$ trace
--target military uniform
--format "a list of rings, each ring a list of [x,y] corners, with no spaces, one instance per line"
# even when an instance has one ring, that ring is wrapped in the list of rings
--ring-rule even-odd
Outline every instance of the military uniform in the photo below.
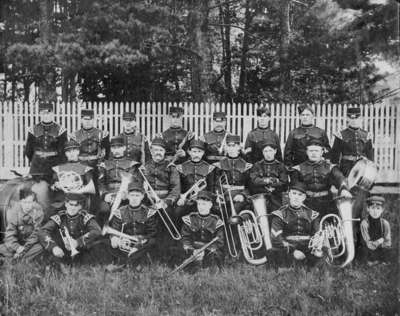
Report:
[[[250,181],[249,190],[251,195],[262,193],[266,193],[267,203],[267,210],[276,210],[282,206],[282,193],[287,190],[288,181],[288,177],[285,166],[277,160],[269,161],[264,159],[255,163],[249,172]]]
[[[51,168],[64,160],[64,144],[67,140],[67,134],[66,130],[55,122],[48,123],[40,122],[32,128],[28,129],[28,135],[25,150],[25,154],[30,163],[30,169],[29,173],[34,176],[38,177],[50,182],[52,175]]]
[[[219,132],[213,130],[200,137],[200,139],[206,143],[206,147],[205,160],[210,163],[218,162],[219,161],[225,157],[224,153],[221,149],[221,145],[225,138],[228,133],[226,130],[224,130]]]
[[[181,127],[171,127],[162,133],[162,137],[166,143],[166,158],[170,160],[173,159],[178,149],[182,149],[186,151],[188,147],[190,140],[195,136],[191,133]],[[175,164],[180,164],[186,160],[184,157],[176,159]]]
[[[8,212],[8,221],[4,239],[4,243],[0,245],[0,256],[9,257],[13,257],[19,247],[24,246],[24,251],[20,254],[20,258],[24,260],[31,260],[38,256],[43,250],[42,246],[39,244],[38,235],[39,230],[44,218],[43,210],[40,204],[35,203],[30,211],[26,212],[25,213],[18,201]]]
[[[124,132],[117,136],[122,138],[125,146],[126,146],[125,157],[136,162],[142,163],[150,159],[150,152],[148,140],[144,135],[137,131],[132,133],[128,133]]]

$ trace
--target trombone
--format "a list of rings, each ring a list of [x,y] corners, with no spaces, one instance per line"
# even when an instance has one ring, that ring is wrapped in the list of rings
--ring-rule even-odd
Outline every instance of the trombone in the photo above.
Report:
[[[159,206],[162,201],[158,196],[154,189],[151,186],[149,182],[143,172],[143,170],[140,166],[138,169],[144,181],[144,185],[147,197],[149,198],[150,202],[152,205],[157,211],[161,219],[167,230],[171,236],[174,240],[180,240],[182,237],[178,229],[174,223],[164,207]]]

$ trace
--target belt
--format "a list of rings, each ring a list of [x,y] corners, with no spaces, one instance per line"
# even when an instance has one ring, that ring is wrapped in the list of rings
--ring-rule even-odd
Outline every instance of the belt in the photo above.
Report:
[[[158,196],[158,197],[163,198],[168,195],[169,191],[167,190],[154,190]]]
[[[310,191],[306,191],[306,195],[310,197],[321,197],[329,195],[329,191],[327,190],[323,191],[317,192]]]
[[[220,156],[210,155],[205,158],[208,160],[218,160],[218,161],[222,160],[225,156]]]
[[[343,155],[342,158],[342,160],[355,161],[359,160],[361,158],[360,156],[348,155]]]
[[[291,241],[305,241],[310,239],[311,237],[312,236],[297,235],[293,235],[291,236],[286,236],[285,239]]]
[[[79,160],[84,161],[88,161],[95,160],[99,159],[99,156],[97,155],[89,155],[87,156],[79,156]]]
[[[35,154],[41,158],[50,157],[57,156],[58,154],[58,152],[54,151],[49,152],[43,151],[35,151]]]
[[[243,190],[246,188],[243,186],[227,185],[222,185],[223,188],[229,190]]]

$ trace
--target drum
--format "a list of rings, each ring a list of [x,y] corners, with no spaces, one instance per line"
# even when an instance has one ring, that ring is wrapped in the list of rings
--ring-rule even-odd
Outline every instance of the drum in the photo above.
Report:
[[[377,167],[375,163],[365,158],[362,158],[354,165],[350,172],[348,176],[348,183],[350,189],[356,186],[358,186],[367,191],[371,189],[376,180],[378,175],[378,171]]]

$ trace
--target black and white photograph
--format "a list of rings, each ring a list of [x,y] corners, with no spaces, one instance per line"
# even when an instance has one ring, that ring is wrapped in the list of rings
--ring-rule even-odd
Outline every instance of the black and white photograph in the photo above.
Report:
[[[83,316],[268,315],[297,316],[325,315],[400,316],[400,0],[0,0],[0,316],[48,315]]]

